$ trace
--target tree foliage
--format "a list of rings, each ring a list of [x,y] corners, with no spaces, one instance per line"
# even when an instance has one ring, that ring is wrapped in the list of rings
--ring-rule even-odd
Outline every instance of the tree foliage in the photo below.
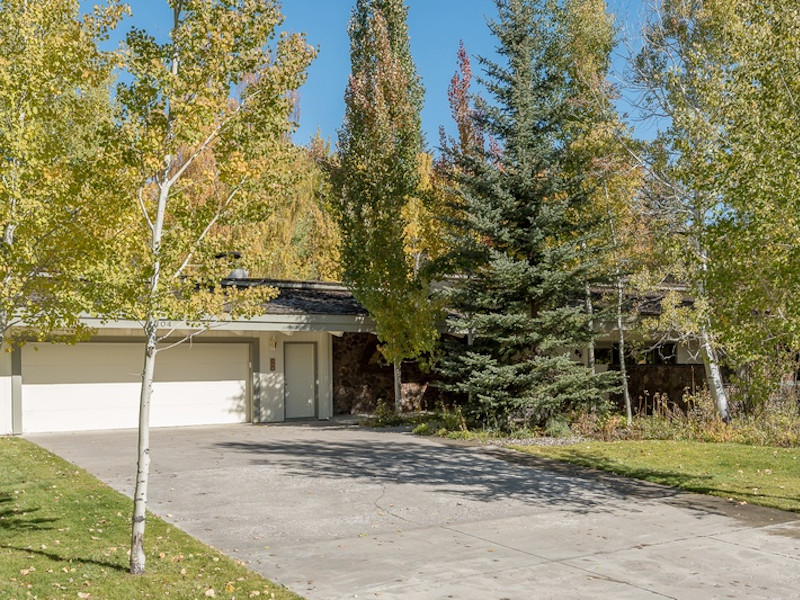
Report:
[[[615,25],[605,0],[568,0],[564,6],[564,38],[570,94],[571,117],[566,128],[568,144],[567,170],[580,179],[588,200],[575,215],[576,231],[592,230],[596,234],[585,242],[594,259],[586,284],[585,304],[592,317],[592,329],[599,329],[613,322],[619,351],[622,390],[628,424],[632,422],[632,405],[627,383],[626,346],[630,342],[625,330],[631,328],[633,306],[628,297],[637,291],[634,282],[651,255],[648,232],[640,200],[643,170],[635,159],[637,146],[617,111],[614,102],[618,92],[609,80],[612,53],[616,39]],[[594,344],[590,342],[588,361],[590,368],[595,369]],[[594,302],[598,290],[604,290],[600,303]]]
[[[131,79],[117,88],[121,125],[129,165],[121,180],[132,207],[130,228],[122,243],[125,252],[117,271],[118,312],[127,318],[141,320],[146,340],[139,422],[139,455],[134,504],[131,550],[131,573],[143,573],[145,566],[143,545],[150,457],[149,440],[149,409],[155,363],[161,342],[179,343],[183,338],[171,338],[177,329],[190,330],[189,337],[209,327],[213,321],[257,314],[272,291],[262,287],[241,288],[219,285],[231,266],[220,260],[220,229],[258,221],[269,209],[270,192],[279,193],[288,177],[287,135],[291,128],[292,92],[303,82],[306,68],[314,54],[301,35],[282,35],[275,41],[276,29],[282,19],[278,3],[246,0],[172,0],[174,19],[169,42],[161,44],[143,30],[134,29],[126,38],[125,63]],[[259,256],[244,254],[245,266]]]
[[[718,310],[727,300],[711,287],[713,275],[723,269],[727,251],[715,248],[718,226],[726,221],[725,183],[722,177],[724,166],[728,161],[725,137],[728,125],[739,126],[726,106],[727,84],[729,70],[734,66],[729,53],[734,49],[720,35],[735,12],[731,3],[715,1],[664,0],[658,7],[645,31],[645,43],[634,64],[637,78],[646,91],[646,99],[654,111],[669,118],[668,126],[655,142],[651,160],[648,190],[665,256],[669,257],[672,275],[689,283],[696,302],[693,324],[673,331],[683,338],[692,333],[700,347],[710,389],[723,420],[730,420],[729,404],[720,369],[720,357],[725,347]]]
[[[407,10],[401,0],[358,0],[350,22],[351,56],[351,74],[345,97],[346,108],[344,124],[339,136],[339,163],[337,176],[338,212],[342,238],[342,276],[375,321],[383,357],[395,366],[395,406],[400,411],[399,362],[431,350],[437,337],[434,321],[435,311],[428,299],[428,285],[419,275],[414,258],[406,250],[419,246],[411,228],[411,217],[420,193],[420,157],[422,150],[420,119],[423,89],[411,58],[406,21]]]
[[[94,278],[108,249],[105,243],[118,226],[118,203],[106,190],[113,189],[114,167],[118,159],[106,142],[113,131],[113,117],[109,102],[109,86],[116,55],[99,50],[97,45],[123,16],[124,8],[116,2],[96,7],[92,13],[81,17],[77,0],[62,0],[46,3],[12,0],[0,3],[0,346],[12,327],[23,337],[42,339],[56,331],[77,334],[82,330],[78,316],[93,305],[95,288],[85,282]]]
[[[703,48],[695,50],[710,64],[702,87],[704,111],[714,134],[713,143],[716,148],[713,167],[706,166],[721,209],[710,231],[709,251],[715,258],[708,275],[708,288],[713,302],[713,315],[733,368],[738,369],[739,383],[749,403],[764,401],[777,390],[782,379],[796,370],[800,343],[800,278],[797,266],[800,255],[800,211],[800,175],[795,167],[800,150],[800,67],[799,58],[800,14],[792,3],[747,0],[735,3],[706,2],[701,10],[683,15],[686,25],[705,32]]]
[[[285,147],[287,171],[280,188],[264,190],[263,206],[259,219],[236,226],[218,228],[216,238],[221,248],[244,250],[251,257],[248,262],[253,270],[248,271],[249,277],[294,280],[321,280],[338,281],[340,277],[339,242],[340,234],[334,211],[329,166],[332,156],[329,144],[318,136],[306,147],[294,146],[288,142]]]
[[[498,52],[504,62],[481,61],[487,71],[484,83],[495,103],[485,103],[478,115],[478,125],[495,143],[454,153],[457,192],[462,215],[459,257],[461,279],[452,289],[451,300],[460,317],[454,325],[469,336],[470,346],[452,349],[443,360],[443,368],[452,389],[468,395],[475,416],[500,427],[510,426],[510,418],[537,425],[556,413],[573,408],[601,405],[611,374],[595,375],[572,359],[573,349],[584,347],[592,336],[586,312],[579,302],[588,273],[586,239],[576,233],[574,218],[587,201],[581,174],[567,168],[572,94],[564,36],[564,7],[547,1],[498,0],[498,18],[489,25],[499,43]]]

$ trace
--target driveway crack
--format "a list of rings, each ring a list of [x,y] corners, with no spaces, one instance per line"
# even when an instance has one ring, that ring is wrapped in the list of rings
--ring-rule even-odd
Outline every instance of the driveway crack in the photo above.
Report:
[[[629,581],[619,579],[593,571],[575,564],[567,562],[567,560],[573,561],[578,558],[607,554],[612,554],[619,551],[619,549],[613,551],[592,553],[581,556],[574,556],[567,559],[550,559],[544,556],[523,550],[476,535],[461,531],[454,527],[447,527],[446,525],[443,529],[481,541],[491,545],[507,549],[534,558],[542,560],[545,564],[556,564],[585,573],[596,579],[601,579],[608,582],[615,583],[653,594],[668,600],[679,600],[675,597],[666,595],[656,590],[641,586]],[[656,546],[662,544],[646,544],[646,546]]]
[[[379,503],[385,497],[387,490],[386,484],[381,484],[381,489],[380,493],[377,498],[373,499],[373,503],[376,509],[390,515],[395,518],[404,522],[414,525],[420,525],[420,524],[401,515],[395,512],[389,508],[384,506]]]

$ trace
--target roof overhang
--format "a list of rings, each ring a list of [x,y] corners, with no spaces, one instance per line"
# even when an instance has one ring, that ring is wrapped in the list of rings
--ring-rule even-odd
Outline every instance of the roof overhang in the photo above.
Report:
[[[305,331],[328,332],[375,332],[375,322],[365,315],[262,315],[250,319],[222,320],[211,320],[194,323],[167,320],[159,321],[159,330],[201,330],[251,332],[286,332]],[[135,320],[112,320],[93,317],[83,317],[82,321],[86,326],[99,331],[106,329],[133,329],[142,327],[142,323]]]

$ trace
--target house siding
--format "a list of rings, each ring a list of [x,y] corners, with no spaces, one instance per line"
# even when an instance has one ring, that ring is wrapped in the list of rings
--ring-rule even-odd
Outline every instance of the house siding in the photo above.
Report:
[[[329,419],[333,413],[331,362],[331,334],[324,332],[267,332],[259,335],[260,372],[253,376],[258,379],[254,386],[254,421],[263,423],[283,422],[285,414],[284,394],[285,388],[284,344],[294,342],[304,342],[315,343],[316,349],[317,418],[322,420]]]
[[[4,349],[0,352],[0,435],[6,435],[13,433],[12,409],[13,405],[12,386],[12,354]]]

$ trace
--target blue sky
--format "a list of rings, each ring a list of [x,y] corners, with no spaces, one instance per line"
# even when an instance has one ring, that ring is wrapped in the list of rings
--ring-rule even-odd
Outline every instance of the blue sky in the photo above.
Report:
[[[447,99],[447,87],[456,67],[456,56],[459,40],[463,40],[470,55],[492,56],[495,44],[486,24],[496,13],[494,0],[406,0],[409,10],[409,26],[412,54],[426,90],[425,104],[422,119],[428,147],[433,150],[438,144],[438,128],[443,125],[452,132],[452,126]],[[301,91],[300,126],[294,137],[296,142],[305,144],[319,128],[324,137],[334,141],[344,113],[343,96],[349,72],[349,42],[346,28],[354,0],[282,0],[283,12],[286,18],[282,30],[305,33],[309,42],[319,48],[319,55],[309,70],[307,82]],[[124,33],[133,25],[144,28],[158,37],[168,35],[171,19],[166,0],[127,0],[134,15],[122,22],[118,33]],[[632,35],[639,29],[644,8],[645,0],[609,0],[612,11],[617,15],[617,22],[622,32]],[[613,62],[620,78],[624,70],[624,48],[620,48]],[[634,111],[623,99],[619,108],[626,112]],[[637,126],[640,135],[647,135],[647,126]]]

